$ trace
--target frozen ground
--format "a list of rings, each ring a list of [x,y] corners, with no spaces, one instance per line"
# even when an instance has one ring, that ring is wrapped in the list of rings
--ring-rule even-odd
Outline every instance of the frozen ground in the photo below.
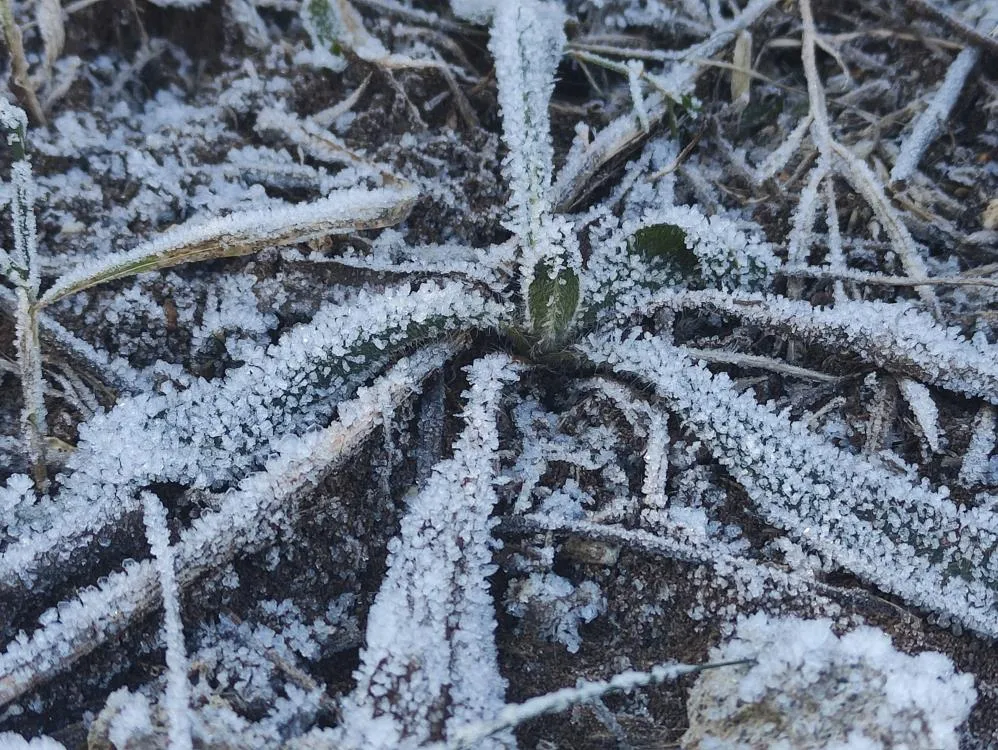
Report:
[[[0,243],[0,743],[12,747],[150,747],[716,747],[993,747],[998,744],[998,508],[996,295],[998,231],[998,16],[987,2],[804,3],[638,0],[504,1],[284,0],[34,2],[13,3],[24,50],[8,59]]]

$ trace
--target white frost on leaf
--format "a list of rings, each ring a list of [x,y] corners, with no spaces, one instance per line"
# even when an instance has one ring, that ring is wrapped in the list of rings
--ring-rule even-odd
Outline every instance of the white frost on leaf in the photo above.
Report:
[[[550,210],[548,195],[550,189],[554,153],[550,132],[549,104],[554,88],[554,77],[565,42],[564,25],[566,18],[561,6],[536,0],[512,0],[498,4],[489,44],[494,59],[499,87],[498,96],[503,122],[503,137],[508,150],[504,165],[511,193],[510,206],[513,211],[514,231],[525,237],[535,230],[542,216]]]
[[[12,732],[2,732],[0,735],[0,746],[6,750],[66,750],[65,746],[61,743],[46,736],[37,737],[30,740],[26,739],[19,735]]]
[[[129,748],[148,743],[155,737],[156,729],[153,722],[151,705],[143,694],[130,692],[127,688],[123,687],[109,695],[104,708],[97,720],[102,724],[106,723],[108,740],[117,748]]]
[[[578,631],[581,624],[590,622],[606,610],[607,602],[598,585],[592,581],[584,581],[577,586],[566,578],[550,572],[542,573],[534,572],[524,579],[513,581],[508,590],[505,604],[507,612],[518,618],[530,617],[539,627],[541,637],[564,644],[569,653],[577,653],[582,643],[582,638]]]
[[[84,545],[109,524],[135,506],[135,489],[153,481],[184,482],[203,489],[234,481],[258,466],[279,439],[326,426],[339,401],[388,362],[392,348],[471,326],[477,320],[488,326],[499,318],[502,307],[456,282],[426,282],[419,286],[402,285],[374,294],[364,291],[348,304],[324,306],[309,323],[292,329],[267,351],[259,350],[219,381],[199,381],[185,391],[142,395],[121,401],[113,410],[81,425],[79,446],[68,463],[68,470],[57,503],[53,504],[51,526],[28,541],[9,546],[0,557],[0,581],[34,580],[40,560],[58,547],[64,556]]]
[[[990,465],[989,456],[998,444],[998,437],[996,437],[996,408],[990,405],[986,405],[980,411],[975,421],[970,442],[965,452],[958,480],[961,485],[968,486],[980,482],[986,481]]]
[[[811,247],[817,239],[814,226],[821,203],[821,185],[830,173],[830,166],[824,161],[820,161],[810,172],[808,181],[800,195],[793,217],[792,228],[788,238],[787,249],[787,263],[793,267],[806,266]]]
[[[268,246],[304,242],[336,234],[391,225],[403,219],[415,201],[416,193],[412,189],[381,188],[344,190],[310,203],[237,212],[223,218],[195,219],[175,227],[133,249],[86,261],[59,279],[45,292],[40,301],[43,306],[88,287],[134,274],[207,259],[245,255]]]
[[[645,438],[644,461],[645,470],[641,489],[643,497],[642,521],[651,528],[657,527],[663,520],[663,514],[669,513],[669,501],[666,495],[666,483],[668,476],[668,453],[670,440],[667,414],[653,407],[645,401],[634,396],[622,385],[606,379],[593,379],[592,384],[619,409],[634,431],[635,436]]]
[[[938,422],[939,412],[927,386],[907,378],[899,378],[899,390],[909,405],[924,436],[932,452],[938,452],[940,448],[940,430]]]
[[[183,534],[175,550],[178,585],[183,589],[206,572],[224,566],[239,554],[250,553],[272,544],[279,529],[300,501],[337,466],[348,460],[381,424],[386,391],[394,403],[410,398],[426,378],[454,354],[451,347],[429,346],[398,362],[370,386],[359,389],[355,398],[339,404],[339,420],[326,428],[298,437],[288,436],[273,446],[273,452],[264,469],[241,480],[238,490],[221,495],[218,510],[201,515]],[[0,705],[4,705],[63,670],[128,627],[134,619],[156,607],[159,594],[157,573],[151,560],[126,562],[122,571],[110,574],[98,587],[89,587],[43,613],[39,619],[44,624],[29,635],[21,631],[0,655]]]
[[[466,426],[455,445],[453,457],[438,464],[422,490],[411,500],[398,537],[389,544],[388,574],[369,613],[366,643],[356,675],[357,687],[343,705],[343,722],[335,733],[335,746],[374,750],[443,739],[451,727],[491,717],[502,707],[505,682],[499,674],[494,640],[495,616],[487,578],[495,569],[491,562],[491,513],[497,499],[493,486],[499,439],[495,416],[504,385],[517,377],[507,356],[493,355],[479,359],[468,368],[470,385],[464,415]],[[508,734],[480,747],[509,747],[514,743]]]
[[[490,20],[501,0],[450,0],[450,4],[455,16],[480,24],[485,24]]]
[[[951,502],[946,489],[936,490],[835,447],[809,432],[805,425],[756,402],[751,391],[738,394],[725,374],[715,375],[693,362],[680,349],[635,331],[623,340],[616,336],[592,336],[582,349],[596,361],[647,380],[744,489],[766,522],[787,530],[793,538],[861,577],[919,606],[944,614],[984,634],[998,636],[998,530],[998,516],[984,508],[968,509]]]
[[[176,576],[174,550],[170,543],[170,531],[167,523],[166,510],[154,494],[145,491],[142,496],[147,539],[154,559],[164,606],[164,620],[163,631],[166,648],[167,682],[164,701],[168,724],[169,747],[173,750],[189,750],[192,746],[190,719],[190,687],[187,674],[188,666],[180,609],[179,592]]]
[[[974,47],[967,47],[960,52],[949,67],[942,83],[930,99],[927,106],[914,122],[910,132],[904,140],[890,175],[891,182],[907,180],[915,171],[919,162],[928,148],[940,133],[959,97],[968,77],[980,58],[980,50]],[[991,29],[987,28],[984,33],[989,33]]]
[[[928,314],[909,303],[885,303],[873,300],[855,301],[844,300],[831,307],[822,308],[780,296],[741,292],[723,293],[712,290],[680,291],[669,290],[653,294],[636,306],[646,312],[662,307],[675,310],[698,309],[737,318],[769,330],[779,330],[834,349],[852,351],[864,360],[902,376],[915,378],[971,397],[979,397],[998,405],[998,347],[976,338],[967,340],[957,328],[944,328]]]
[[[563,333],[574,314],[578,303],[578,278],[582,263],[577,242],[567,222],[552,215],[550,195],[554,154],[548,108],[554,88],[554,78],[566,40],[564,31],[565,13],[561,5],[535,0],[513,0],[497,5],[489,45],[495,63],[504,140],[508,150],[503,165],[511,193],[508,206],[511,215],[508,226],[520,242],[520,293],[525,305],[527,325],[545,338]]]
[[[806,114],[790,132],[776,149],[758,166],[753,174],[753,179],[758,185],[772,177],[785,166],[796,151],[801,147],[804,137],[809,131],[813,118]]]
[[[191,338],[191,349],[195,354],[207,349],[213,340],[223,340],[228,354],[239,362],[253,357],[253,352],[266,340],[269,333],[277,325],[277,317],[272,313],[264,313],[259,308],[259,301],[254,291],[255,277],[247,274],[228,274],[219,276],[217,285],[212,285],[208,290],[200,325],[193,328]]]
[[[34,486],[31,478],[23,474],[13,474],[7,480],[4,487],[0,487],[0,529],[8,526],[14,526],[14,517],[18,510],[31,505],[35,502]]]
[[[779,263],[770,244],[762,238],[761,233],[746,233],[734,220],[716,215],[709,217],[693,206],[673,206],[648,211],[636,225],[624,225],[624,233],[630,235],[643,228],[661,225],[676,227],[683,232],[685,246],[696,256],[699,273],[703,283],[725,289],[757,288],[767,282]]]

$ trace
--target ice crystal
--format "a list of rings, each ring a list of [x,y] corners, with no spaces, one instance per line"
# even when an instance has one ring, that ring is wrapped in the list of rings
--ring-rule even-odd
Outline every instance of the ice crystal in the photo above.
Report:
[[[911,132],[904,142],[890,175],[892,181],[899,181],[908,179],[917,167],[920,159],[929,145],[937,136],[943,124],[954,106],[969,75],[979,59],[979,50],[969,47],[959,53],[949,68],[941,85],[929,102],[926,108],[914,123]],[[998,18],[992,18],[992,25]]]
[[[58,514],[45,534],[6,549],[0,557],[0,569],[18,571],[16,575],[32,578],[38,561],[51,547],[71,541],[78,548],[134,505],[134,489],[153,481],[185,481],[200,487],[214,487],[242,476],[272,450],[274,441],[292,432],[300,434],[328,422],[338,399],[348,394],[387,358],[388,351],[401,342],[434,330],[452,330],[476,308],[483,316],[483,323],[493,318],[499,309],[476,293],[465,296],[458,284],[426,284],[414,289],[407,285],[384,292],[378,309],[370,306],[371,297],[363,292],[351,305],[329,305],[307,324],[294,329],[267,351],[257,350],[247,362],[220,381],[202,381],[183,391],[134,397],[83,427],[80,444],[69,465]],[[129,434],[134,442],[120,442],[116,435]]]
[[[410,500],[399,537],[389,545],[388,574],[369,615],[366,645],[356,677],[359,684],[346,704],[338,745],[362,748],[393,748],[404,742],[421,742],[446,736],[453,726],[491,717],[502,706],[505,682],[499,675],[493,636],[495,621],[485,578],[495,570],[490,562],[490,514],[496,501],[493,466],[499,438],[494,418],[504,383],[515,379],[515,372],[505,357],[493,356],[477,360],[468,373],[471,386],[463,416],[467,425],[454,446],[454,457],[438,464],[424,487]],[[486,745],[497,748],[511,744],[508,737]]]
[[[577,653],[583,640],[578,631],[580,624],[590,622],[605,610],[606,604],[597,585],[590,581],[585,581],[577,587],[565,578],[552,573],[534,573],[527,578],[514,583],[507,592],[506,611],[519,618],[524,618],[529,612],[532,619],[536,619],[541,635],[546,638],[563,644],[570,653]]]
[[[155,560],[164,607],[164,639],[166,643],[167,685],[164,701],[169,719],[169,746],[176,750],[188,750],[192,747],[189,712],[190,702],[190,690],[187,675],[188,666],[176,577],[174,554],[170,542],[165,509],[156,497],[150,493],[143,493],[144,516],[148,541]]]
[[[982,651],[955,640],[998,636],[998,521],[994,501],[998,350],[980,304],[990,285],[957,224],[925,219],[958,203],[915,169],[962,88],[979,52],[971,35],[922,115],[902,130],[903,109],[876,126],[876,147],[850,123],[885,87],[827,77],[815,48],[866,72],[874,61],[849,34],[826,39],[808,0],[799,1],[804,92],[786,89],[795,106],[770,114],[770,82],[747,84],[748,39],[773,48],[772,28],[796,28],[777,1],[660,3],[617,0],[456,0],[434,13],[394,0],[231,0],[226,33],[241,44],[238,68],[207,82],[185,48],[151,36],[131,60],[109,56],[83,63],[102,109],[75,113],[50,101],[52,126],[33,130],[39,175],[26,160],[26,116],[0,98],[0,119],[13,153],[10,183],[0,193],[12,214],[11,248],[0,252],[0,308],[14,320],[20,360],[0,375],[22,379],[32,476],[19,457],[0,488],[0,689],[1,721],[35,733],[86,709],[91,743],[133,747],[439,748],[516,746],[518,730],[543,743],[558,723],[519,725],[572,706],[592,711],[621,747],[662,701],[587,702],[717,666],[690,702],[691,747],[726,735],[703,716],[750,720],[760,705],[792,741],[763,729],[756,744],[799,743],[817,726],[855,746],[953,746],[975,699],[970,680],[937,655],[903,656],[862,620],[870,616],[951,644],[956,656]],[[31,43],[49,77],[60,71],[55,5],[41,0]],[[735,39],[735,102],[695,101],[720,87],[706,79]],[[736,636],[700,666],[662,662],[718,633]],[[149,679],[152,616],[165,609],[166,676]],[[534,678],[557,691],[507,705],[507,684],[530,696]],[[130,90],[164,75],[172,81],[141,101]],[[856,704],[861,726],[848,735],[839,709]],[[489,25],[481,45],[467,23]]]
[[[680,348],[634,334],[621,341],[617,336],[592,339],[587,348],[591,355],[620,371],[646,378],[739,482],[769,520],[856,573],[921,606],[943,612],[986,634],[998,634],[998,606],[994,591],[998,521],[989,511],[964,509],[947,499],[948,491],[915,484],[857,456],[841,451],[809,433],[805,426],[756,403],[751,393],[736,394],[726,375],[715,376],[686,357]]]
[[[927,651],[912,657],[894,649],[887,635],[872,627],[860,627],[838,638],[832,631],[830,620],[772,619],[760,614],[740,620],[734,637],[711,654],[717,662],[749,658],[753,664],[702,673],[691,694],[690,727],[683,739],[683,748],[749,748],[762,744],[780,748],[816,746],[878,749],[896,747],[955,750],[959,745],[957,729],[967,718],[976,698],[972,675],[954,673],[952,662],[942,654]]]
[[[0,745],[11,750],[66,750],[64,745],[48,737],[43,736],[28,740],[14,733],[5,732],[0,734]]]
[[[922,384],[903,377],[900,382],[900,389],[911,409],[931,450],[938,451],[940,447],[940,434],[938,424],[938,409],[935,404],[928,389]]]
[[[970,442],[966,450],[960,472],[959,479],[962,484],[970,484],[985,481],[988,473],[989,456],[998,444],[996,437],[996,429],[995,408],[986,405],[977,416]]]

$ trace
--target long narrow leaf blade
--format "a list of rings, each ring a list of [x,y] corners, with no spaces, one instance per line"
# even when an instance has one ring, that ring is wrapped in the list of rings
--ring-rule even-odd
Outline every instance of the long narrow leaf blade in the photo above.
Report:
[[[175,551],[178,584],[183,590],[201,576],[240,555],[272,545],[280,518],[292,515],[297,504],[337,466],[348,460],[383,421],[385,403],[398,404],[411,397],[423,381],[455,353],[451,346],[434,345],[402,360],[369,387],[361,390],[355,399],[340,405],[340,418],[328,428],[283,442],[279,456],[269,459],[264,470],[245,478],[237,491],[224,495],[219,509],[200,518],[182,534]],[[51,623],[13,641],[0,656],[0,707],[61,672],[120,633],[159,604],[158,578],[154,564],[147,560],[113,574],[101,586],[82,591],[77,598],[57,606],[58,617],[44,618]]]
[[[226,217],[206,220],[196,219],[171,229],[154,239],[128,251],[116,253],[83,266],[61,277],[40,299],[39,304],[44,306],[85,289],[133,275],[192,262],[251,254],[265,247],[308,241],[332,235],[391,226],[405,219],[418,194],[410,186],[401,188],[351,189],[338,192],[326,198],[307,204],[234,213]]]
[[[670,291],[650,295],[639,307],[645,312],[664,307],[675,310],[696,310],[733,317],[770,331],[778,331],[832,348],[848,350],[868,362],[901,376],[912,378],[968,396],[981,398],[998,405],[998,348],[983,341],[965,338],[955,329],[942,327],[930,316],[907,303],[861,302],[844,300],[831,307],[814,307],[808,302],[771,295],[744,292],[724,293],[713,290]]]
[[[502,707],[505,682],[500,674],[494,638],[495,612],[487,578],[494,570],[490,545],[490,514],[498,501],[494,488],[499,432],[495,417],[505,384],[516,379],[515,367],[504,354],[480,358],[468,368],[471,387],[466,393],[465,428],[455,445],[453,457],[437,464],[425,485],[411,501],[398,537],[389,544],[389,570],[368,616],[367,642],[356,674],[357,686],[343,706],[343,721],[335,735],[334,747],[382,750],[440,739],[454,726],[488,719]],[[483,750],[499,750],[513,745],[512,737],[506,736],[476,745]]]
[[[35,590],[58,584],[54,561],[64,562],[92,544],[95,537],[116,523],[134,506],[136,490],[153,482],[176,482],[189,487],[216,487],[234,482],[260,466],[278,440],[328,424],[340,401],[351,396],[359,385],[378,373],[402,350],[476,325],[495,326],[504,309],[460,284],[427,282],[416,288],[406,285],[386,289],[377,296],[363,293],[348,304],[323,306],[310,322],[289,330],[275,346],[258,353],[220,379],[198,382],[184,391],[143,395],[120,402],[113,410],[81,426],[79,444],[60,486],[59,504],[37,521],[40,526],[31,539],[14,541],[0,555],[0,594],[27,584]],[[0,621],[14,613],[0,611]],[[58,548],[61,558],[49,554]]]
[[[966,508],[951,501],[945,488],[938,490],[887,470],[881,465],[830,444],[786,416],[756,402],[752,392],[737,394],[726,374],[716,375],[690,361],[680,348],[649,338],[593,337],[583,348],[595,361],[647,380],[747,493],[763,518],[859,577],[912,603],[943,614],[991,637],[998,635],[998,599],[994,587],[998,576],[998,518],[987,508]]]

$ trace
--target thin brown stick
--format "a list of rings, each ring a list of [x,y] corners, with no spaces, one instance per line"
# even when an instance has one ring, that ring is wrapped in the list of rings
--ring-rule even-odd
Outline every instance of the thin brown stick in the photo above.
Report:
[[[33,120],[39,124],[46,125],[46,119],[34,88],[31,83],[28,65],[26,58],[20,29],[15,20],[11,0],[0,0],[0,26],[11,58],[12,68],[12,79],[15,87],[20,93],[19,99],[23,102]]]
[[[892,245],[908,275],[920,279],[929,277],[917,245],[898,213],[888,200],[880,183],[867,164],[834,138],[829,120],[824,87],[817,68],[816,53],[818,34],[810,0],[798,0],[802,23],[802,43],[801,56],[806,80],[811,114],[814,119],[812,126],[812,136],[823,160],[834,168],[867,202],[891,239]],[[918,294],[937,318],[941,316],[938,301],[930,286],[919,285]]]
[[[784,276],[795,278],[831,279],[888,286],[961,286],[998,287],[998,279],[985,278],[970,276],[947,276],[920,278],[874,274],[856,271],[839,271],[827,269],[802,267],[781,268],[776,272]]]
[[[972,27],[947,11],[940,8],[928,0],[906,0],[907,4],[915,11],[942,23],[970,43],[980,48],[983,52],[998,57],[998,40]]]
[[[813,370],[788,364],[768,357],[718,350],[708,350],[684,346],[681,348],[692,356],[691,357],[711,363],[724,364],[730,364],[753,369],[760,369],[788,376],[828,383],[839,383],[843,378]]]

